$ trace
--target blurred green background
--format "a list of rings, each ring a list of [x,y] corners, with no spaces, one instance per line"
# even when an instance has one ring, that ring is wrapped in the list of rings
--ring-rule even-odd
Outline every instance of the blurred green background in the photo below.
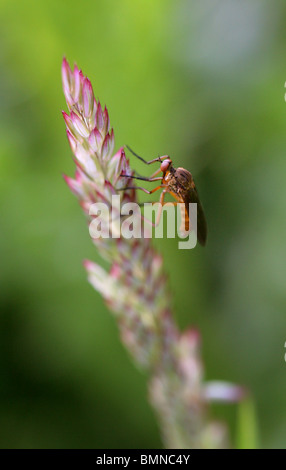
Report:
[[[63,55],[83,69],[93,83],[95,94],[108,107],[118,147],[127,143],[146,158],[168,153],[176,166],[184,166],[194,174],[210,227],[207,247],[188,251],[178,250],[176,240],[163,240],[160,244],[171,280],[176,319],[182,329],[195,324],[202,332],[202,351],[207,379],[222,379],[246,385],[254,396],[260,447],[285,448],[285,406],[286,276],[285,176],[286,172],[286,104],[284,99],[286,32],[286,1],[246,0],[178,0],[159,0],[27,1],[0,0],[0,200],[1,212],[0,257],[1,306],[0,329],[0,448],[88,448],[152,448],[161,446],[159,431],[146,397],[147,377],[135,368],[119,340],[115,322],[99,295],[87,282],[81,259],[99,259],[90,240],[83,213],[62,179],[62,172],[73,176],[74,168],[60,110],[66,108],[61,86],[60,68]],[[235,444],[239,407],[230,405],[213,408],[214,417],[228,422]],[[134,167],[143,174],[146,169],[134,160]]]

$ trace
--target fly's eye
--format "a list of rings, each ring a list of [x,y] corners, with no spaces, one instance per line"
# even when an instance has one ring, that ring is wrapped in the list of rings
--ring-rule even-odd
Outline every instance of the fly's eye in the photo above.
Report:
[[[171,161],[170,159],[166,159],[166,160],[162,162],[160,168],[163,173],[164,173],[168,170],[170,165],[171,165]]]

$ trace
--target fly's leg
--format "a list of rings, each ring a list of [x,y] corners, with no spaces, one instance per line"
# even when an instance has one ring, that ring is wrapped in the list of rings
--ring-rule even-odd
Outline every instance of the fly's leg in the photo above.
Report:
[[[143,162],[148,165],[151,164],[155,162],[161,162],[165,159],[170,157],[166,155],[164,156],[160,156],[156,158],[149,161],[147,161],[133,151],[130,147],[126,145],[125,147],[135,156]]]
[[[161,185],[151,190],[148,190],[142,187],[133,186],[135,187],[133,187],[131,186],[123,188],[118,188],[117,191],[121,191],[125,190],[134,189],[136,190],[139,189],[146,193],[147,194],[152,194],[158,190],[162,188],[162,186]]]
[[[161,218],[163,207],[164,206],[170,205],[175,206],[179,203],[175,202],[164,202],[164,200],[165,196],[168,191],[165,189],[164,189],[161,194],[160,196],[158,212],[157,213],[156,220],[155,224],[148,219],[142,217],[143,219],[150,223],[153,227],[157,227],[159,224]],[[158,204],[158,202],[152,202],[152,204]],[[140,204],[138,205],[144,205],[144,203]]]
[[[140,180],[149,182],[160,181],[158,180],[162,181],[162,177],[155,177],[157,178],[153,177],[160,173],[159,172],[155,172],[152,176],[148,178],[149,177],[144,177],[132,175],[121,174],[120,177],[125,177]]]

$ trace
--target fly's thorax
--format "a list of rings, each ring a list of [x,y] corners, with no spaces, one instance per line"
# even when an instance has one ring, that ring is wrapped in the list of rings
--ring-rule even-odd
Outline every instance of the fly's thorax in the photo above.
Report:
[[[164,174],[162,183],[166,186],[166,190],[167,189],[170,191],[174,190],[176,187],[176,180],[175,176],[176,170],[172,167]]]
[[[179,167],[177,169],[173,167],[169,169],[171,171],[166,172],[163,178],[163,183],[169,191],[176,193],[178,196],[189,190],[195,187],[195,185],[191,173],[183,168]]]
[[[183,168],[180,167],[175,170],[175,177],[178,183],[181,187],[186,189],[190,189],[195,187],[194,181],[191,173],[187,170]]]

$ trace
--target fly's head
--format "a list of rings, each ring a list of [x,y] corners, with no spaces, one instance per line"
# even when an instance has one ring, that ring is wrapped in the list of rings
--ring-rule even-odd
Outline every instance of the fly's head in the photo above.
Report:
[[[171,168],[172,166],[172,160],[168,157],[164,156],[165,160],[161,162],[160,168],[164,176]]]

